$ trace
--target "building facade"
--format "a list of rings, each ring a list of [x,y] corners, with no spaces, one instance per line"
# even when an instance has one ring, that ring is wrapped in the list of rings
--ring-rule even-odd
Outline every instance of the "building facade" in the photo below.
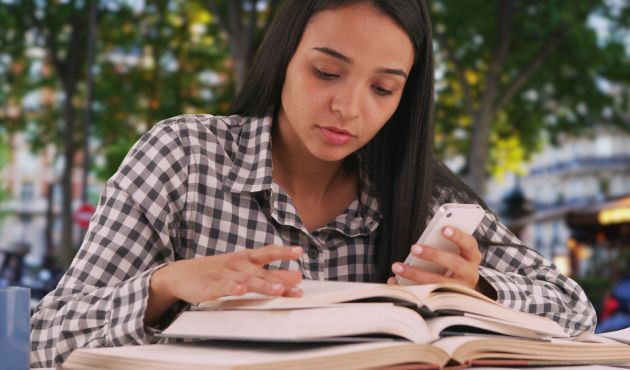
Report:
[[[615,249],[610,247],[613,243],[595,229],[590,230],[593,235],[586,237],[574,226],[573,230],[568,222],[571,215],[595,208],[611,199],[621,198],[630,194],[630,134],[614,127],[595,127],[588,132],[577,136],[567,136],[561,137],[557,146],[548,146],[526,165],[526,175],[519,177],[512,174],[503,181],[490,181],[486,198],[493,209],[501,214],[507,196],[520,191],[533,207],[534,212],[520,218],[504,220],[516,231],[525,243],[538,249],[543,255],[552,260],[567,273],[578,276],[596,273],[598,260],[607,260],[615,257],[619,252],[619,245],[615,245]],[[589,228],[578,227],[583,231]]]
[[[60,211],[61,195],[61,190],[58,185],[59,176],[62,172],[63,161],[56,158],[54,146],[48,146],[37,153],[33,153],[24,134],[19,133],[9,136],[9,150],[8,160],[0,170],[0,186],[7,195],[7,199],[0,204],[0,252],[25,253],[25,263],[36,266],[42,264],[46,255],[52,252],[61,239],[61,215]],[[82,181],[80,170],[74,170],[72,180],[73,208],[79,207]],[[82,232],[75,226],[75,240],[79,240]],[[78,153],[75,159],[75,163],[80,163],[82,157]],[[48,227],[50,231],[48,235],[46,231]]]

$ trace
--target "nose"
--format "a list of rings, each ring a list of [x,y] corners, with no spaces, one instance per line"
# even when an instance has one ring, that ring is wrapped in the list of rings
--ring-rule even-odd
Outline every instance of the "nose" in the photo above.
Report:
[[[348,120],[359,117],[360,111],[360,104],[361,88],[356,84],[346,83],[338,87],[339,89],[334,96],[331,103],[331,109],[333,113],[338,114],[341,119]]]

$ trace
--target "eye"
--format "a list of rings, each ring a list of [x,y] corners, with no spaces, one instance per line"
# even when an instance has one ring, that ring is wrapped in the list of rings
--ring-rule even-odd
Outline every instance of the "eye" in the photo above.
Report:
[[[331,73],[326,72],[314,67],[313,70],[315,75],[319,78],[325,80],[331,80],[339,77],[339,75]]]
[[[377,85],[372,85],[372,89],[379,95],[383,96],[387,96],[392,94],[392,90],[388,90]]]

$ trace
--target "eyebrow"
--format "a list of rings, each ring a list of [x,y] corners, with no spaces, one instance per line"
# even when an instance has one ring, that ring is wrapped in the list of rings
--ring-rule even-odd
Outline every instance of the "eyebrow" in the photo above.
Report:
[[[338,59],[347,64],[352,64],[352,59],[345,55],[337,51],[327,47],[316,47],[312,49],[320,52],[332,57]],[[384,73],[396,75],[406,78],[409,76],[402,69],[390,68],[380,68],[376,71],[379,73]]]

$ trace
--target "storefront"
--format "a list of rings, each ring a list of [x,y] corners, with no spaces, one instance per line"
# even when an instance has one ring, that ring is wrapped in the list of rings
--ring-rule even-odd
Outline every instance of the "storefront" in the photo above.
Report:
[[[615,280],[626,274],[630,274],[630,194],[580,209],[575,209],[566,214],[566,222],[571,232],[571,238],[567,243],[570,253],[572,271],[577,275],[584,272],[579,270],[583,267],[582,261],[587,257],[589,267],[593,270],[587,273],[608,277]]]

